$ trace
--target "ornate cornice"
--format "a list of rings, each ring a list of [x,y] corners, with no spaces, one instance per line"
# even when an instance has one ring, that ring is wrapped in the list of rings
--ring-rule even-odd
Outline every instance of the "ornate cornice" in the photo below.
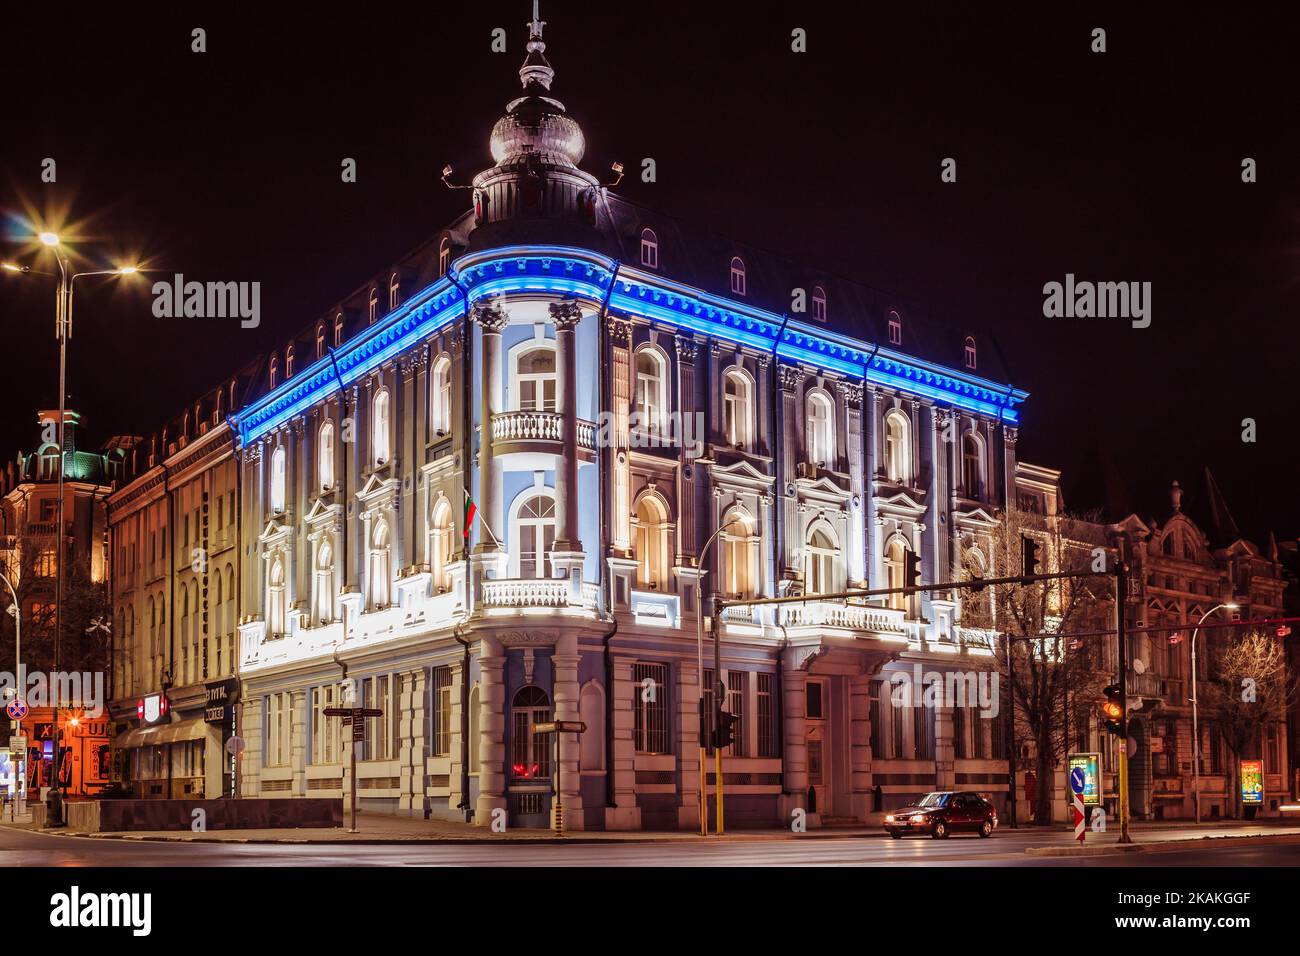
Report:
[[[548,307],[548,311],[557,331],[572,331],[582,319],[582,311],[578,301],[567,299],[562,301],[550,303]]]

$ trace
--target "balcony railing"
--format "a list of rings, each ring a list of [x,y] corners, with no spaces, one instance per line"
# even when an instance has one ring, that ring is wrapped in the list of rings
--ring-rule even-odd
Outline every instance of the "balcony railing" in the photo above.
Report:
[[[905,614],[903,610],[866,605],[816,601],[782,606],[778,610],[780,622],[787,626],[823,626],[865,631],[899,634],[905,633],[904,622]]]
[[[536,441],[561,442],[564,437],[564,418],[560,413],[541,411],[508,411],[492,417],[492,437],[494,441]],[[592,422],[579,421],[577,428],[577,445],[585,449],[593,449],[595,445],[595,426]]]
[[[483,606],[487,608],[566,608],[572,606],[593,609],[596,605],[598,586],[591,582],[583,582],[579,601],[576,605],[570,601],[569,580],[563,579],[490,579],[483,582]]]

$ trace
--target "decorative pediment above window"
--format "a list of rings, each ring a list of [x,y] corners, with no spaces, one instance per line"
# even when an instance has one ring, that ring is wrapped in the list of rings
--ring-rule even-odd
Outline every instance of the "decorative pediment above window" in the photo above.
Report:
[[[336,503],[327,503],[324,497],[319,497],[313,501],[304,521],[310,530],[314,532],[333,527],[337,527],[342,515],[342,507]]]
[[[887,494],[878,494],[876,498],[877,511],[882,514],[902,517],[912,521],[919,521],[926,509],[926,496],[924,492],[918,493],[899,489]]]
[[[955,525],[964,529],[980,528],[985,529],[996,527],[999,522],[997,518],[984,508],[976,506],[967,510],[957,510],[952,513],[952,519]]]
[[[399,479],[386,476],[379,472],[375,472],[368,477],[364,485],[357,493],[357,497],[368,510],[385,507],[396,507],[401,484]]]
[[[718,484],[727,485],[741,485],[757,491],[765,491],[774,485],[775,478],[767,475],[760,471],[747,460],[741,459],[729,465],[716,464],[711,469],[711,473]]]
[[[284,520],[284,516],[280,515],[268,520],[259,536],[258,540],[264,551],[281,546],[287,543],[292,533],[292,527]]]

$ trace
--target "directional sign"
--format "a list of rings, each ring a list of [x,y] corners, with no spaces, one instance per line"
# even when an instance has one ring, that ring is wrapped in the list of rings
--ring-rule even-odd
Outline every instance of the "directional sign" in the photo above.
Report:
[[[26,717],[29,711],[28,706],[24,699],[20,698],[15,698],[6,705],[6,713],[13,721],[21,721]]]
[[[1075,794],[1082,794],[1084,790],[1086,779],[1085,773],[1082,767],[1076,767],[1071,770],[1070,779],[1071,788]]]
[[[9,749],[16,757],[20,757],[25,754],[27,747],[27,738],[24,736],[11,736],[9,739]]]
[[[226,742],[225,749],[229,754],[237,756],[245,750],[246,745],[244,739],[238,736],[232,736]]]

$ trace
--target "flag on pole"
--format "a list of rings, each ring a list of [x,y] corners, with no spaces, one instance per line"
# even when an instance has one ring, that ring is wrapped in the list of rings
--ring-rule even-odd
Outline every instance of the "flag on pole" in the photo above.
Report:
[[[466,490],[466,497],[464,517],[464,529],[463,534],[465,539],[468,540],[471,526],[477,511],[477,507],[471,495]]]

